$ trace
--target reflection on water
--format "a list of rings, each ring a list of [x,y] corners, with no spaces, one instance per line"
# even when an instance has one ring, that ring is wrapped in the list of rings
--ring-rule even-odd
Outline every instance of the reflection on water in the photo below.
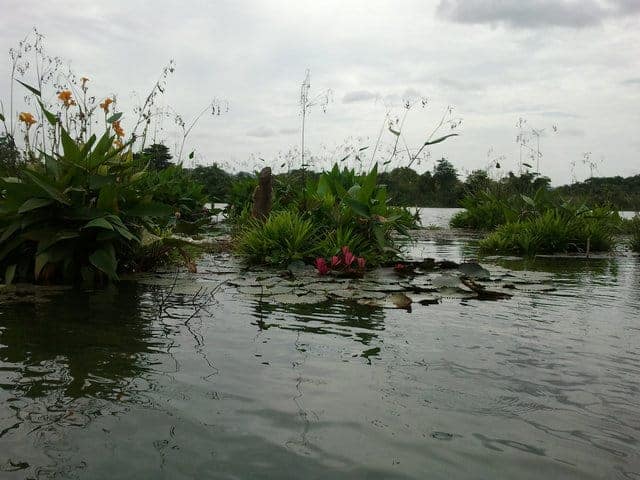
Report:
[[[384,316],[383,309],[352,303],[344,303],[324,302],[316,304],[290,305],[280,305],[263,302],[255,302],[255,324],[261,330],[267,330],[272,327],[309,333],[324,334],[331,334],[350,338],[365,345],[370,345],[372,341],[377,338],[376,332],[384,329]]]
[[[0,478],[532,478],[640,478],[640,261],[636,256],[593,259],[492,260],[493,264],[509,268],[554,272],[556,292],[523,294],[506,301],[447,300],[438,305],[415,308],[412,313],[339,302],[289,306],[260,303],[229,286],[216,290],[210,273],[184,276],[173,289],[173,277],[146,285],[127,282],[106,291],[38,288],[0,293]],[[413,247],[451,258],[472,256],[473,245],[451,239],[423,241]],[[201,272],[216,270],[203,265]]]

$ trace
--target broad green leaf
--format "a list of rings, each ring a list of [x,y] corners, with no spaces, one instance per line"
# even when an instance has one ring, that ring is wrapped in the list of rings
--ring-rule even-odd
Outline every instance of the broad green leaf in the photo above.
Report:
[[[92,228],[100,228],[109,230],[113,230],[114,228],[112,224],[107,220],[104,218],[97,218],[90,221],[82,227],[83,229]]]
[[[38,97],[41,97],[41,92],[35,88],[21,81],[16,79],[16,81]]]
[[[5,276],[5,283],[6,285],[10,285],[12,284],[15,277],[15,274],[17,265],[15,264],[11,264],[6,268],[4,278]]]
[[[36,281],[37,281],[42,270],[46,264],[50,261],[49,255],[47,252],[43,252],[35,256],[35,261],[34,274]]]
[[[117,261],[113,247],[111,244],[108,245],[97,250],[89,257],[91,264],[104,273],[112,280],[118,280],[117,271]]]
[[[100,193],[98,198],[97,207],[100,209],[111,212],[118,212],[117,189],[114,184],[106,184],[100,189]]]
[[[455,136],[457,136],[459,135],[455,133],[453,134],[449,134],[432,141],[426,141],[424,144],[425,146],[432,145],[442,142],[448,138]]]
[[[522,194],[521,197],[525,203],[526,203],[532,207],[536,207],[535,201],[533,199],[526,195]]]
[[[46,109],[44,105],[40,99],[38,99],[38,102],[47,120],[50,124],[54,126],[58,123],[58,119],[56,115]]]
[[[69,205],[69,202],[55,186],[49,183],[48,179],[43,178],[38,174],[34,172],[27,169],[23,169],[23,174],[27,176],[31,181],[46,193],[53,199],[65,205]]]
[[[377,242],[380,249],[383,250],[388,247],[387,246],[387,242],[385,238],[384,232],[381,227],[377,226],[373,226],[373,232]]]
[[[15,177],[3,177],[1,180],[6,183],[22,183],[22,182],[19,178]]]
[[[21,228],[21,222],[19,221],[15,221],[15,222],[11,224],[7,227],[6,228],[3,233],[0,237],[0,244],[4,243],[8,238],[9,238],[17,231]]]
[[[343,198],[344,203],[348,205],[356,214],[362,217],[370,218],[370,214],[368,206],[357,200],[347,196]]]
[[[84,160],[85,159],[90,155],[91,149],[95,143],[96,142],[96,138],[95,134],[93,134],[82,147],[80,151],[80,158]]]
[[[89,167],[94,168],[100,165],[108,159],[106,156],[107,153],[112,146],[114,137],[109,135],[107,130],[100,138],[94,149],[90,154],[89,161]]]
[[[57,244],[62,241],[77,238],[81,235],[76,231],[70,230],[64,231],[59,231],[53,235],[47,237],[40,240],[38,244],[37,254],[41,253],[51,248],[52,246]],[[66,255],[62,255],[58,251],[58,256],[64,258]],[[70,245],[69,248],[72,249],[74,245]],[[60,260],[57,257],[56,260]]]
[[[21,207],[19,208],[18,213],[22,214],[30,211],[50,205],[53,203],[53,199],[33,198],[23,203]]]
[[[83,160],[81,157],[81,152],[76,143],[70,136],[68,132],[63,128],[61,128],[61,136],[62,144],[64,152],[64,156],[69,160],[75,163],[79,163]]]
[[[146,170],[142,170],[132,175],[130,179],[130,183],[133,183],[138,181],[145,177],[147,174]]]
[[[112,123],[119,120],[122,117],[123,113],[124,112],[118,112],[107,118],[106,122],[108,123]]]

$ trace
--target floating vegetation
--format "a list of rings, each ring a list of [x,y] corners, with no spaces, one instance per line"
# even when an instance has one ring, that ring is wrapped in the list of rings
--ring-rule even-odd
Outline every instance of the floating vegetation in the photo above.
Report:
[[[365,272],[361,278],[344,278],[337,275],[320,275],[315,268],[297,263],[283,272],[246,272],[228,279],[225,283],[241,295],[252,297],[264,302],[280,304],[310,304],[330,301],[351,302],[372,307],[412,310],[414,306],[426,306],[439,303],[444,299],[454,299],[499,300],[508,299],[519,293],[549,292],[556,289],[551,283],[554,275],[542,272],[514,271],[497,266],[486,267],[474,262],[458,264],[451,262],[434,262],[431,258],[419,261],[399,263],[393,267],[384,267]]]

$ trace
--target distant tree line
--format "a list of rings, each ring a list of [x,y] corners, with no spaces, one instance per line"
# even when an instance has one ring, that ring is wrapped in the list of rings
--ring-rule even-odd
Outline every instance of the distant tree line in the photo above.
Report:
[[[507,194],[518,193],[530,195],[540,188],[554,189],[565,198],[594,205],[607,204],[621,210],[640,211],[640,175],[628,177],[595,177],[579,182],[554,188],[550,186],[550,178],[527,172],[518,175],[510,172],[498,180],[492,179],[485,170],[473,170],[464,181],[460,179],[460,174],[454,165],[444,157],[437,161],[433,169],[420,174],[407,166],[379,173],[379,182],[387,186],[388,195],[397,206],[458,207],[465,196],[486,189],[501,191]],[[242,172],[234,174],[226,171],[216,164],[208,166],[199,166],[186,170],[195,180],[203,185],[212,202],[229,202],[233,196],[250,189],[255,178],[255,173]],[[146,164],[151,170],[162,170],[173,164],[172,156],[165,145],[153,144],[134,156],[134,160]],[[21,163],[17,150],[11,138],[0,136],[0,176],[12,176]],[[289,172],[276,175],[276,180],[295,188],[291,183],[306,177],[293,175]],[[305,176],[316,176],[316,172],[307,172]]]

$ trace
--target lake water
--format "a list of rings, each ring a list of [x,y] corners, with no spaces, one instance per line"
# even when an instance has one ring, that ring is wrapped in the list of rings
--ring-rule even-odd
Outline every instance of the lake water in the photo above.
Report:
[[[453,299],[407,311],[368,307],[345,302],[289,306],[264,303],[219,282],[240,266],[228,256],[203,257],[197,273],[149,275],[105,290],[86,291],[42,287],[4,290],[0,295],[0,479],[50,478],[111,479],[263,478],[462,479],[513,478],[640,479],[640,258],[631,254],[587,259],[488,260],[486,266],[552,272],[556,292],[533,292],[497,302]],[[473,241],[434,236],[414,244],[412,254],[457,260],[474,257]],[[422,214],[433,220],[447,214],[439,210]]]

